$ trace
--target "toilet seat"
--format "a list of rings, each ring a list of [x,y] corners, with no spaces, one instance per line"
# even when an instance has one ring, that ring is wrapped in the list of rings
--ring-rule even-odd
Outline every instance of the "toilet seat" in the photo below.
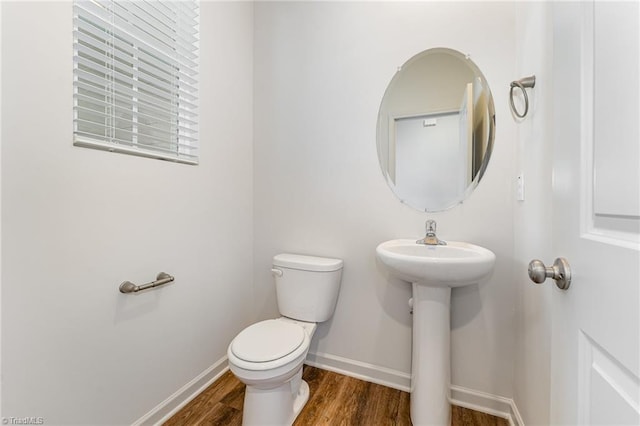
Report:
[[[275,369],[295,360],[301,356],[305,356],[310,344],[310,339],[303,326],[281,319],[273,319],[259,322],[248,327],[239,333],[229,346],[227,354],[230,362],[235,366],[249,371],[261,371]]]
[[[266,362],[279,359],[295,351],[304,341],[304,331],[302,327],[292,323],[276,320],[265,320],[252,325],[243,330],[233,341],[231,345],[231,350],[235,356],[242,360],[249,362]]]

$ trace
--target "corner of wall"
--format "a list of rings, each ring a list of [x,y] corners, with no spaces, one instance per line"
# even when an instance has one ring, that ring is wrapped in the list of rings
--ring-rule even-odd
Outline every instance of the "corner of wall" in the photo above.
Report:
[[[510,398],[502,397],[457,386],[451,385],[451,395],[450,400],[452,404],[505,419],[509,421],[510,426],[525,426],[514,400]]]
[[[550,156],[552,133],[551,121],[552,103],[552,66],[550,57],[552,34],[549,18],[549,3],[519,2],[517,6],[518,29],[516,33],[518,73],[517,78],[534,74],[536,78],[536,87],[529,90],[530,110],[527,117],[518,121],[518,150],[517,154],[518,172],[525,176],[525,201],[515,201],[515,245],[514,267],[525,272],[529,261],[535,258],[545,259],[551,256],[551,223],[550,208],[551,181]],[[514,382],[514,398],[525,421],[531,424],[549,424],[550,365],[549,350],[551,333],[550,314],[550,302],[551,286],[533,286],[524,273],[516,274],[517,299],[516,308],[518,314]]]

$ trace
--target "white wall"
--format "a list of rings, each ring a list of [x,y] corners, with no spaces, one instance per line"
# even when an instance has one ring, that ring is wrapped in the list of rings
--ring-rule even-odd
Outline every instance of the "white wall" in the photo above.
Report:
[[[517,72],[514,78],[536,75],[536,87],[529,90],[530,110],[526,118],[518,121],[517,156],[517,171],[525,176],[525,200],[516,202],[514,211],[515,225],[515,274],[514,285],[518,288],[517,307],[517,331],[514,384],[514,399],[526,425],[542,425],[549,424],[551,317],[551,293],[554,286],[548,281],[543,285],[535,285],[527,276],[528,261],[538,258],[547,263],[553,262],[552,243],[552,139],[553,106],[552,67],[553,37],[551,13],[552,4],[547,3],[523,2],[517,4]]]
[[[379,242],[398,237],[422,237],[426,218],[438,220],[439,238],[477,243],[493,250],[498,257],[494,276],[487,285],[454,290],[452,297],[452,383],[502,396],[512,397],[515,330],[515,287],[512,279],[513,249],[513,188],[516,130],[507,105],[508,83],[513,79],[515,68],[515,6],[510,3],[430,3],[260,2],[255,4],[254,111],[254,272],[257,318],[276,317],[275,291],[270,274],[271,256],[286,251],[340,257],[345,261],[341,292],[334,318],[319,327],[310,352],[328,354],[404,373],[410,372],[411,318],[407,306],[411,286],[390,280],[375,259],[375,247]],[[496,100],[497,132],[494,151],[485,177],[468,201],[446,212],[426,215],[401,204],[386,186],[376,158],[376,122],[380,100],[397,67],[423,49],[446,46],[469,54],[487,78]]]
[[[252,293],[252,120],[252,3],[201,3],[201,164],[196,167],[81,148],[72,146],[72,15],[71,2],[2,2],[2,20],[2,376],[3,416],[42,416],[47,424],[130,424],[225,355],[229,340],[249,322]],[[121,295],[117,286],[126,279],[140,284],[152,280],[160,270],[175,275],[176,283],[139,295]]]

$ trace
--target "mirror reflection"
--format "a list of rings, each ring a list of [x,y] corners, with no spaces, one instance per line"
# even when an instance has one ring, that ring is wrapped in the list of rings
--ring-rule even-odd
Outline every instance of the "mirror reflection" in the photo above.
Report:
[[[384,175],[391,189],[401,201],[421,211],[433,212],[445,210],[463,201],[474,189],[482,177],[489,161],[495,129],[495,116],[493,100],[488,84],[478,67],[464,55],[452,49],[438,48],[425,51],[413,57],[400,68],[391,81],[383,97],[378,115],[377,144],[379,161]]]

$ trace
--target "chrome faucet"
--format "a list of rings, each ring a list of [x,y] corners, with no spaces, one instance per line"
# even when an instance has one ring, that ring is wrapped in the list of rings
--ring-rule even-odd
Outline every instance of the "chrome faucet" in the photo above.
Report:
[[[417,244],[434,245],[446,245],[446,242],[441,240],[437,238],[436,233],[436,220],[428,219],[425,224],[426,230],[426,235],[424,239],[420,239],[416,241]]]

